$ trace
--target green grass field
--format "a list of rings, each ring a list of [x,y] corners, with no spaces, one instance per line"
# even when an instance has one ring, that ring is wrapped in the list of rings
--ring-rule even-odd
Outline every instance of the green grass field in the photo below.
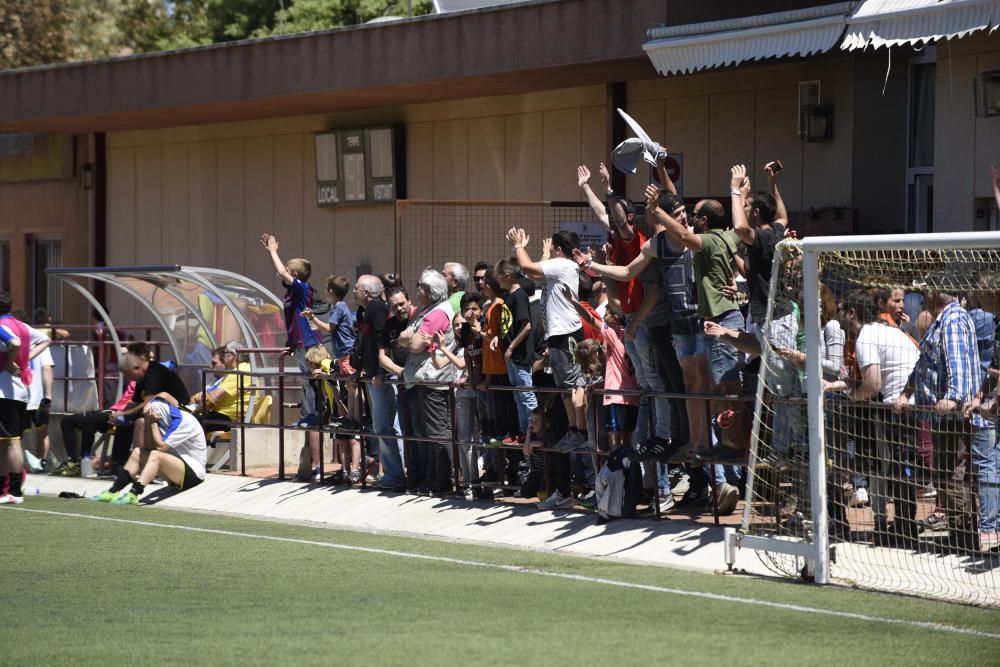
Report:
[[[109,507],[85,501],[32,497],[21,508],[88,515],[84,517],[0,508],[4,567],[0,616],[0,665],[238,664],[503,665],[572,665],[596,659],[613,665],[655,660],[662,664],[817,664],[821,663],[996,664],[1000,653],[1000,612],[851,590],[737,576],[721,576],[514,550],[367,534],[153,508]],[[682,595],[667,588],[866,615],[877,619],[862,619]],[[991,633],[998,637],[939,631],[908,622],[930,622]],[[332,548],[303,541],[397,552],[393,554]],[[109,516],[153,525],[88,519]],[[236,533],[203,532],[163,527],[170,525]],[[407,557],[407,553],[451,559],[447,561]],[[627,587],[609,582],[653,586],[657,589]]]

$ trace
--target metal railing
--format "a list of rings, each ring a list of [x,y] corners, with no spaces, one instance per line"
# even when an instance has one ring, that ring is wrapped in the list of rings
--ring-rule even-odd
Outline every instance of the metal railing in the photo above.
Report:
[[[294,352],[288,348],[240,348],[238,354],[271,353],[279,355],[278,371],[243,371],[232,369],[202,369],[202,386],[207,387],[207,374],[232,374],[238,376],[240,449],[240,474],[246,476],[246,430],[258,428],[278,428],[278,479],[286,480],[285,443],[285,430],[315,432],[342,438],[403,441],[403,465],[409,469],[409,443],[450,446],[453,471],[452,491],[458,492],[461,475],[459,446],[488,447],[480,441],[461,441],[458,436],[456,402],[456,390],[468,388],[466,384],[425,382],[407,383],[401,379],[381,379],[382,383],[407,389],[417,387],[448,391],[451,426],[451,438],[436,438],[417,436],[409,433],[409,401],[396,401],[399,411],[400,435],[380,433],[366,430],[360,413],[362,400],[355,401],[356,413],[348,416],[356,420],[358,428],[349,429],[333,424],[319,424],[315,426],[297,426],[286,424],[284,410],[300,404],[285,402],[286,392],[302,390],[299,382],[314,379],[360,384],[373,384],[373,378],[365,377],[321,374],[317,376],[285,371],[285,358]],[[753,406],[755,396],[659,392],[636,390],[608,390],[601,388],[586,388],[588,395],[595,398],[611,395],[635,397],[639,399],[663,399],[741,402]],[[243,397],[246,391],[263,393],[277,391],[277,424],[248,424]],[[544,447],[539,449],[545,458],[546,481],[550,483],[548,455],[553,454],[574,454],[594,457],[597,464],[612,452],[599,449],[581,448],[567,452]],[[542,386],[488,386],[484,392],[526,392],[569,395],[570,389]],[[719,523],[715,474],[709,474],[707,479],[712,490],[714,522]],[[596,434],[600,433],[600,413],[594,401],[589,401]],[[659,495],[654,492],[652,501],[656,518],[661,516]],[[647,410],[648,433],[654,433],[654,410]],[[505,484],[503,465],[497,467],[500,479],[492,485],[513,486]],[[521,450],[521,445],[498,445],[489,449]],[[712,410],[706,410],[707,427],[711,433]],[[658,470],[654,464],[654,490],[658,487]],[[320,475],[325,474],[321,442]],[[251,382],[248,387],[246,378],[259,378],[264,384]],[[361,475],[362,488],[367,487],[366,474]],[[205,420],[206,425],[222,424]],[[288,385],[288,379],[296,380],[296,384]],[[277,380],[272,385],[267,379]]]

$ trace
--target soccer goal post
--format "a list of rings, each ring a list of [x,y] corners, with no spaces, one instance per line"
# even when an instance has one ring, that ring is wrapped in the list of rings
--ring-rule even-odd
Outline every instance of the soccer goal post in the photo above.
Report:
[[[791,576],[805,575],[818,583],[835,582],[974,604],[1000,606],[1000,516],[1000,448],[997,444],[997,410],[991,407],[1000,370],[1000,232],[828,237],[781,241],[775,252],[766,323],[757,334],[761,344],[757,399],[741,530],[727,536],[727,558],[738,548],[753,549],[776,573]],[[983,405],[972,402],[980,394]]]

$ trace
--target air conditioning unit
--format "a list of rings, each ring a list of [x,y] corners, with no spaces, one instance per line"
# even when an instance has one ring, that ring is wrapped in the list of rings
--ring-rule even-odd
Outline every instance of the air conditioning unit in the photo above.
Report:
[[[983,117],[1000,116],[1000,70],[986,71],[974,78],[975,92],[975,108],[977,117]]]
[[[831,105],[821,105],[821,80],[812,80],[799,82],[797,133],[801,140],[808,142],[820,142],[833,140],[833,109]]]

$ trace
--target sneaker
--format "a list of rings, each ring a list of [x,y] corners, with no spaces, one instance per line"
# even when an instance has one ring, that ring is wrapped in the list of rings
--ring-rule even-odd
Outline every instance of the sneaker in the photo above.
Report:
[[[658,494],[660,513],[665,512],[674,508],[676,504],[673,494],[668,491],[661,490]]]
[[[707,486],[700,488],[696,487],[690,487],[677,504],[679,506],[692,505],[707,502],[709,495]]]
[[[738,449],[722,446],[718,446],[702,452],[696,452],[691,455],[691,464],[697,466],[712,463],[734,465],[745,465],[747,460],[747,450],[743,449]]]
[[[683,496],[690,488],[690,476],[686,473],[682,473],[676,477],[676,481],[671,485],[670,493]]]
[[[347,478],[347,483],[352,485],[361,482],[361,474],[360,470],[353,470],[348,473]]]
[[[110,501],[112,505],[132,505],[136,506],[139,505],[139,500],[137,495],[131,492],[127,492]]]
[[[735,509],[740,497],[739,491],[737,487],[728,483],[724,483],[717,488],[718,504],[718,511],[720,515],[727,515],[732,513]]]
[[[1000,548],[1000,532],[996,531],[980,531],[980,552],[987,553]]]
[[[24,500],[23,496],[16,496],[9,494],[0,495],[0,505],[7,504],[18,505],[23,504]]]
[[[928,484],[924,489],[919,495],[922,498],[928,499],[937,497],[937,491],[933,484]]]
[[[515,435],[508,435],[502,439],[502,444],[507,447],[523,445],[525,440],[525,436],[520,434]]]
[[[310,478],[312,482],[318,482],[322,481],[322,476],[320,471],[320,467],[313,467],[310,474]]]
[[[479,493],[479,489],[472,486],[469,486],[464,489],[463,494],[465,500],[470,501],[477,499]]]
[[[326,482],[331,484],[338,485],[344,485],[348,483],[348,476],[347,471],[341,469],[330,475],[326,478]]]
[[[948,518],[943,514],[937,513],[933,513],[918,522],[921,529],[925,531],[945,531],[949,529]]]
[[[683,446],[679,444],[675,445],[669,438],[664,438],[657,436],[653,436],[642,442],[637,444],[634,450],[641,461],[648,461],[654,459],[661,461],[667,461]]]
[[[89,500],[97,502],[107,503],[111,502],[117,498],[119,494],[108,490],[106,490],[95,496],[90,496]]]
[[[570,508],[574,503],[573,498],[564,498],[557,489],[544,500],[537,504],[538,509],[545,510],[554,510],[564,507],[568,500]]]
[[[79,462],[65,461],[56,470],[52,472],[52,475],[66,477],[81,477],[81,465]]]
[[[870,503],[869,495],[867,489],[863,487],[856,488],[848,502],[848,506],[854,508],[859,508],[868,506]]]
[[[584,508],[592,511],[596,510],[596,493],[593,489],[580,495],[577,499],[577,503]]]
[[[382,475],[372,486],[376,489],[381,490],[396,490],[401,486],[405,491],[405,482],[396,482]]]

